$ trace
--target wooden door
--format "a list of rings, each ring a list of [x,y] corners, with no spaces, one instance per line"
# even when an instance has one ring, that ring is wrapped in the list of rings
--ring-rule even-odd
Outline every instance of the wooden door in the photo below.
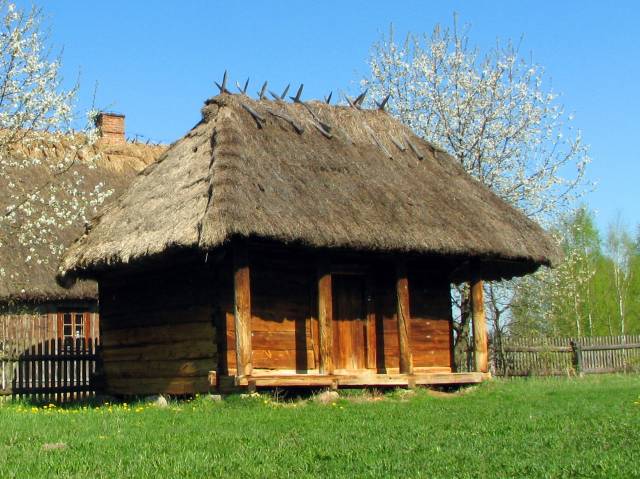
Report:
[[[333,357],[335,369],[357,370],[366,368],[366,334],[367,328],[365,294],[365,280],[363,275],[349,274],[333,274],[332,278],[333,300]]]

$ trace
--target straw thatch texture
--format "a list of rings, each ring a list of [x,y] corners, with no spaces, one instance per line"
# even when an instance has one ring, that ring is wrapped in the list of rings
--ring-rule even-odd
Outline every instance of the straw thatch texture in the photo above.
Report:
[[[11,202],[8,186],[9,181],[13,182],[21,192],[32,192],[53,181],[53,170],[45,163],[59,161],[60,157],[77,152],[77,164],[66,174],[71,175],[75,170],[84,181],[80,187],[89,193],[100,182],[104,183],[104,190],[113,190],[113,194],[107,199],[107,203],[114,200],[124,189],[138,172],[154,161],[167,148],[163,146],[132,144],[110,145],[104,142],[78,149],[76,143],[58,139],[49,143],[46,139],[28,147],[18,147],[14,154],[29,158],[37,158],[43,164],[14,170],[18,177],[0,178],[0,207],[3,211]],[[91,281],[80,281],[71,289],[63,289],[54,281],[59,258],[52,257],[48,245],[36,245],[33,252],[21,243],[10,228],[5,227],[0,250],[0,265],[5,271],[5,276],[0,279],[0,303],[20,301],[42,301],[95,299],[97,295],[96,285]],[[56,229],[47,243],[68,245],[84,231],[84,224],[78,222],[62,229]],[[88,158],[95,159],[95,168],[89,168]],[[29,255],[33,256],[33,261],[25,262]]]
[[[203,120],[160,159],[136,178],[126,192],[97,218],[89,233],[82,236],[67,252],[60,266],[60,281],[91,275],[93,271],[162,253],[173,248],[212,249],[236,235],[300,243],[314,247],[337,247],[361,250],[411,252],[421,254],[455,255],[536,265],[554,263],[558,257],[556,244],[542,229],[470,177],[450,156],[434,148],[386,113],[312,103],[307,105],[253,100],[245,96],[223,94],[208,101],[203,110]]]

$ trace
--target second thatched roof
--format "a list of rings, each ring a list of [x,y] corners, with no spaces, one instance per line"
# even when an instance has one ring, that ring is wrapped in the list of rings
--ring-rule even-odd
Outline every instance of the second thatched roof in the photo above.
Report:
[[[202,121],[136,178],[126,192],[97,218],[90,231],[69,248],[60,265],[59,280],[64,283],[77,277],[90,277],[99,270],[153,256],[175,248],[211,250],[236,235],[305,244],[309,246],[466,257],[491,262],[520,265],[502,276],[527,273],[542,265],[553,265],[559,257],[557,246],[544,230],[469,176],[451,156],[433,147],[385,112],[313,103],[302,104],[253,100],[243,95],[222,94],[206,102]]]
[[[24,168],[11,168],[11,177],[0,178],[0,210],[6,211],[8,206],[14,202],[10,192],[20,192],[22,197],[46,190],[47,185],[56,182],[54,165],[58,164],[63,157],[71,157],[75,164],[62,178],[69,177],[75,172],[81,180],[76,187],[87,195],[93,192],[98,184],[104,185],[102,190],[112,192],[106,201],[113,201],[128,185],[136,174],[158,158],[167,146],[126,143],[113,145],[102,140],[92,145],[85,145],[85,138],[45,135],[42,139],[29,145],[25,144],[16,145],[11,152],[11,159],[27,158],[37,160],[38,164]],[[6,227],[0,231],[0,270],[0,306],[9,303],[91,300],[97,299],[97,285],[91,281],[80,281],[71,290],[60,287],[55,280],[59,256],[51,252],[51,246],[68,246],[84,231],[84,221],[75,218],[64,227],[52,228],[43,244],[32,240],[32,245],[18,238],[19,228]],[[46,202],[37,204],[54,216],[55,208]],[[64,192],[59,192],[59,199],[69,199]],[[14,183],[13,189],[9,188],[9,183]],[[38,195],[47,198],[44,193]]]

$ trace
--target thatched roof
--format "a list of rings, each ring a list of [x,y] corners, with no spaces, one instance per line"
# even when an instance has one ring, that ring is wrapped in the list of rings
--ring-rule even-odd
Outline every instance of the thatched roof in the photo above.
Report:
[[[136,178],[126,192],[97,218],[91,229],[69,248],[62,261],[59,276],[60,282],[93,275],[104,268],[129,263],[179,248],[209,250],[227,242],[232,236],[254,237],[318,247],[460,256],[519,265],[510,274],[524,274],[542,265],[552,265],[558,258],[557,246],[544,230],[469,176],[452,157],[430,145],[385,112],[328,105],[316,102],[304,104],[253,100],[244,95],[223,94],[205,102],[202,121]]]
[[[101,140],[92,146],[78,148],[77,141],[58,138],[54,141],[42,140],[27,147],[17,147],[14,154],[39,159],[42,163],[38,166],[31,166],[23,169],[11,168],[19,177],[0,178],[0,207],[3,212],[11,202],[8,186],[10,180],[20,189],[28,192],[36,190],[52,180],[54,171],[46,162],[56,162],[65,155],[78,155],[77,166],[72,167],[84,181],[79,188],[89,193],[100,182],[104,182],[104,190],[113,190],[113,194],[107,199],[107,203],[114,200],[124,189],[138,172],[154,161],[167,147],[127,143],[114,146]],[[84,224],[79,221],[62,229],[56,229],[46,245],[35,245],[32,252],[14,234],[3,235],[0,251],[0,267],[6,272],[0,279],[0,303],[11,301],[36,301],[93,299],[97,297],[97,288],[93,281],[80,281],[71,289],[63,289],[54,281],[60,257],[53,257],[48,245],[68,245],[84,231]],[[89,168],[89,158],[95,161],[95,168]],[[33,260],[26,262],[27,256],[33,256]]]

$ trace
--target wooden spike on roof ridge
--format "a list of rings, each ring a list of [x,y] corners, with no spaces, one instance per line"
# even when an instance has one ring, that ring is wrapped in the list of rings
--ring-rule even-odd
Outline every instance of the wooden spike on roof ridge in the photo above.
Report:
[[[294,97],[290,97],[293,102],[296,103],[300,103],[301,101],[301,96],[304,86],[304,84],[301,84],[298,89],[296,94]]]
[[[285,101],[286,99],[286,95],[290,87],[290,84],[288,84],[281,95],[279,95],[270,90],[269,89],[269,94],[277,101]]]
[[[247,78],[246,83],[245,81],[244,87],[241,88],[238,82],[236,80],[236,87],[239,91],[242,94],[246,95],[247,90],[249,83],[249,78]]]
[[[265,93],[267,89],[268,83],[268,81],[265,81],[262,86],[260,91],[258,93],[258,98],[259,100],[263,100],[265,96]]]
[[[214,81],[215,85],[219,88],[221,94],[224,93],[231,94],[231,93],[227,88],[227,70],[225,70],[223,76],[222,85],[221,85]]]
[[[324,128],[321,124],[314,122],[311,123],[327,138],[330,139],[334,136]]]
[[[353,103],[355,104],[357,108],[360,108],[368,91],[368,88],[363,92],[355,99]]]
[[[391,94],[390,93],[386,95],[383,100],[379,103],[376,100],[375,103],[379,110],[384,111],[387,103],[390,98]]]
[[[290,86],[290,84],[288,84],[285,88],[283,92],[280,96],[280,99],[284,101],[289,90]]]
[[[321,120],[306,102],[300,102],[300,104],[302,104],[312,117],[315,122],[323,129],[320,130],[327,133],[331,133],[332,127]],[[332,136],[330,135],[327,137],[329,138]]]
[[[396,139],[393,135],[389,135],[390,139],[394,144],[397,148],[403,152],[405,152],[407,148]]]
[[[241,106],[249,113],[250,113],[253,118],[256,122],[258,128],[262,129],[262,123],[266,123],[266,119],[262,116],[250,106],[244,103],[241,103]]]
[[[423,160],[424,159],[424,155],[421,154],[417,148],[411,141],[407,135],[405,133],[405,139],[410,148],[418,158],[419,160]]]
[[[304,128],[300,125],[292,118],[290,116],[280,112],[275,111],[267,107],[266,111],[270,114],[276,117],[286,121],[291,124],[291,125],[298,134],[302,134],[304,132]]]
[[[355,109],[359,109],[357,105],[354,102],[354,100],[350,99],[348,95],[345,94],[344,96],[346,100],[351,107]]]
[[[393,159],[393,157],[386,147],[382,144],[373,130],[366,122],[363,122],[364,127],[377,145],[384,153],[388,158]]]
[[[275,93],[271,90],[268,91],[268,92],[272,97],[275,101],[281,101],[281,98]]]

